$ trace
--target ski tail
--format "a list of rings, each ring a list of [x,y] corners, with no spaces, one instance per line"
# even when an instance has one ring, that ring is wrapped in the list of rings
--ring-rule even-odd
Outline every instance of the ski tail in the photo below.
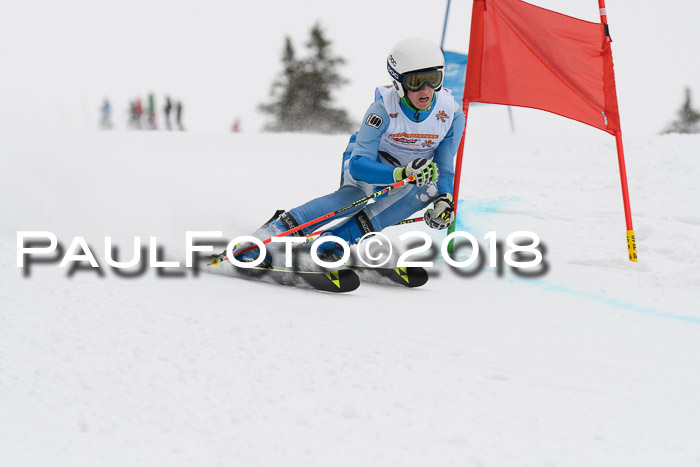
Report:
[[[411,288],[421,287],[427,283],[429,276],[426,270],[421,267],[399,267],[395,268],[379,267],[373,267],[357,265],[348,265],[353,271],[357,272],[362,280],[377,282],[389,282],[395,285]]]
[[[359,276],[353,271],[349,269],[345,269],[322,271],[307,271],[288,269],[264,268],[257,267],[247,268],[236,267],[228,261],[223,261],[219,255],[207,258],[202,270],[211,273],[276,284],[292,287],[304,288],[333,293],[346,293],[356,290],[361,284]]]

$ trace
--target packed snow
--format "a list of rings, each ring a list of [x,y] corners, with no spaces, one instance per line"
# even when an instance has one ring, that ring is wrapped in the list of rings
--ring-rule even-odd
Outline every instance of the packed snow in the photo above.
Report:
[[[133,251],[133,236],[156,237],[168,260],[184,260],[185,231],[223,230],[225,238],[249,233],[278,208],[288,208],[334,189],[346,136],[121,132],[63,134],[5,143],[1,153],[2,277],[0,331],[0,452],[8,465],[260,465],[567,465],[697,465],[700,461],[697,434],[700,427],[700,312],[697,193],[700,137],[671,135],[627,140],[630,189],[640,262],[628,262],[614,138],[586,127],[551,139],[511,133],[506,124],[497,138],[484,127],[505,118],[501,108],[476,107],[471,113],[459,208],[459,230],[469,231],[486,247],[483,235],[494,230],[502,241],[509,232],[528,229],[542,237],[548,270],[536,278],[519,277],[507,266],[501,275],[487,265],[472,275],[461,275],[437,257],[428,285],[412,290],[368,283],[348,295],[333,295],[210,275],[162,278],[151,267],[135,279],[120,278],[104,262],[104,237],[110,236],[127,259]],[[16,265],[16,233],[20,230],[49,230],[66,248],[75,236],[83,236],[102,267],[77,269],[72,276],[56,262],[31,265],[29,278]],[[417,224],[386,229],[392,239],[409,230],[426,231],[439,243],[445,234]]]
[[[608,1],[631,203],[640,262],[629,262],[615,141],[609,134],[541,112],[513,108],[515,134],[502,106],[471,106],[458,213],[458,230],[472,233],[481,243],[480,258],[488,260],[487,233],[495,231],[500,242],[515,231],[534,231],[542,240],[545,262],[533,277],[478,264],[459,271],[437,256],[427,285],[413,290],[365,282],[353,293],[334,295],[214,275],[146,267],[142,274],[123,278],[105,263],[105,236],[129,259],[138,235],[148,257],[149,237],[156,237],[161,260],[184,262],[186,231],[221,231],[224,239],[251,233],[277,209],[288,209],[337,188],[341,155],[349,135],[267,134],[257,132],[266,119],[256,111],[280,68],[278,59],[286,34],[300,47],[313,23],[319,20],[346,64],[343,75],[351,81],[335,98],[359,122],[377,86],[387,82],[384,66],[387,50],[414,25],[428,38],[439,40],[445,11],[416,0],[401,3],[358,0],[340,16],[333,2],[208,2],[196,10],[185,4],[127,1],[109,6],[73,0],[65,2],[4,2],[0,7],[0,58],[5,72],[0,89],[0,456],[2,466],[361,466],[700,466],[700,282],[699,135],[657,135],[681,105],[683,86],[692,86],[698,103],[697,5],[673,0],[664,3]],[[101,267],[59,268],[60,257],[17,268],[17,231],[50,231],[66,250],[75,237],[83,237]],[[185,132],[125,130],[127,101],[154,91],[161,112],[164,94],[183,100]],[[467,52],[469,2],[453,2],[445,49]],[[532,3],[597,22],[598,3],[539,0]],[[419,223],[384,230],[395,243],[405,231],[427,232],[438,246],[446,234]],[[113,101],[115,130],[98,132],[99,106],[105,96]],[[228,133],[234,118],[241,118],[243,133]]]

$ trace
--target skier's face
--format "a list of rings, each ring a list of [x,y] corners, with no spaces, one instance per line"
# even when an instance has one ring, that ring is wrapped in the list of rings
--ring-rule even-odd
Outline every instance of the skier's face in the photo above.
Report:
[[[407,91],[407,96],[410,101],[414,107],[420,110],[425,110],[431,105],[433,97],[435,90],[426,83],[421,90],[417,91],[418,92]]]

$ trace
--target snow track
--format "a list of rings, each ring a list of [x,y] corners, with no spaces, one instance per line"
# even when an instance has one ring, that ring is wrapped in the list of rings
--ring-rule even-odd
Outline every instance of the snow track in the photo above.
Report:
[[[697,434],[700,430],[700,282],[700,253],[692,247],[698,236],[697,180],[700,176],[700,136],[667,136],[627,142],[630,190],[640,262],[628,263],[614,143],[606,134],[588,139],[586,132],[545,142],[521,136],[486,138],[475,132],[469,142],[460,205],[460,227],[479,237],[495,229],[501,239],[516,229],[536,232],[546,246],[547,273],[537,278],[522,278],[506,268],[500,276],[488,268],[463,278],[437,259],[428,285],[414,290],[364,285],[351,294],[335,296],[207,275],[159,279],[152,269],[136,279],[121,279],[104,266],[102,241],[107,234],[130,256],[132,236],[157,236],[168,258],[183,257],[186,230],[222,230],[225,238],[248,233],[278,208],[289,208],[333,189],[345,138],[307,135],[220,135],[133,133],[61,135],[42,143],[8,142],[0,154],[0,219],[0,440],[0,458],[11,466],[150,466],[154,465],[335,466],[379,465],[490,466],[691,466],[700,464]],[[83,269],[70,276],[56,264],[34,265],[29,279],[15,265],[16,230],[50,230],[67,246],[73,236],[84,235],[104,269],[104,277]],[[287,167],[290,155],[328,177],[292,185],[283,171],[267,171],[264,186],[253,176],[260,160]],[[428,228],[417,224],[386,230],[392,239],[407,230]],[[429,232],[438,243],[444,233]]]

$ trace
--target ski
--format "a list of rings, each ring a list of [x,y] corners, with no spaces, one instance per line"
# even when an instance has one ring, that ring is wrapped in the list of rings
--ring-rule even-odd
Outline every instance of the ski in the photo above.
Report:
[[[256,267],[250,268],[239,268],[227,261],[218,261],[208,258],[201,269],[208,273],[217,274],[292,287],[311,289],[332,293],[344,293],[353,291],[360,286],[360,279],[354,271],[347,269],[325,271],[305,271],[289,269],[265,268]]]
[[[395,285],[411,288],[419,287],[426,284],[429,277],[427,271],[421,267],[403,267],[399,268],[379,267],[372,267],[361,265],[345,265],[357,272],[361,280],[366,280],[370,282],[389,282]],[[387,279],[387,281],[383,281],[380,279]]]

